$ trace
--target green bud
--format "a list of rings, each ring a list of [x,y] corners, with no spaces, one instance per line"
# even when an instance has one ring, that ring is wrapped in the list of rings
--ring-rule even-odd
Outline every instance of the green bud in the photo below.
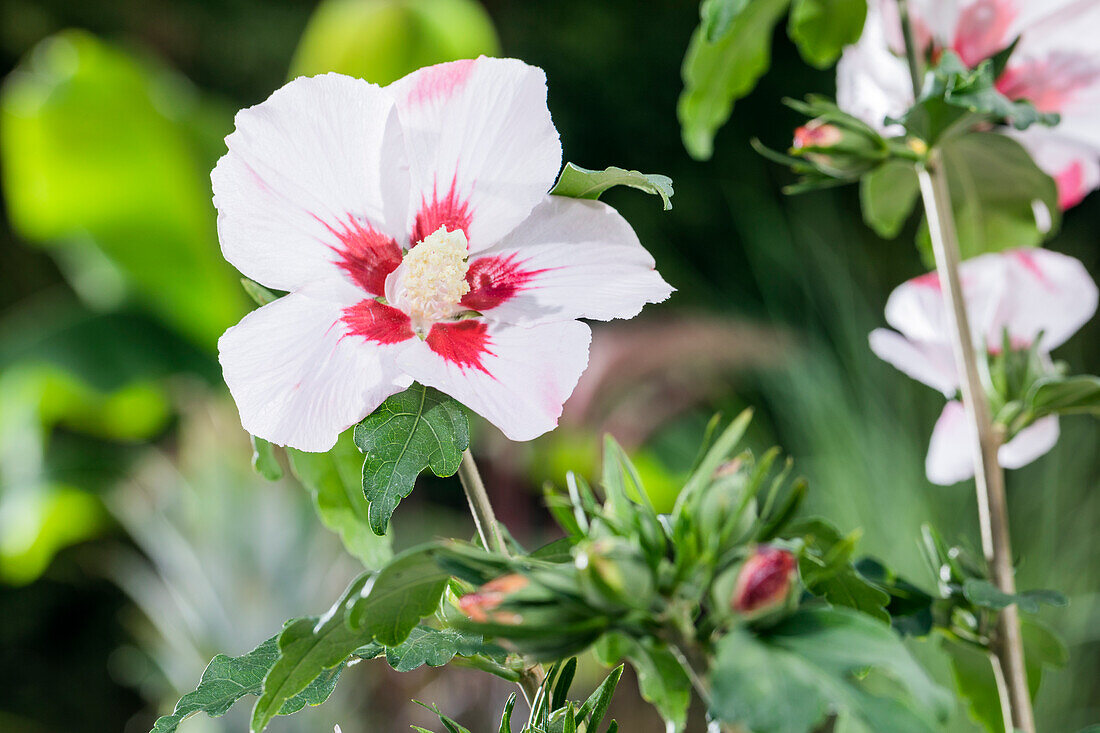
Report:
[[[575,566],[579,574],[580,586],[586,601],[601,610],[616,611],[628,608],[645,609],[650,606],[655,590],[655,581],[651,570],[637,548],[628,541],[613,536],[580,542],[574,549]]]

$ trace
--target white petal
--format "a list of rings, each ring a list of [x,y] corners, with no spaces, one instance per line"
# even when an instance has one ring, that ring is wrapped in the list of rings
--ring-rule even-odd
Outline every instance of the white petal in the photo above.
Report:
[[[911,340],[929,343],[951,344],[951,322],[947,315],[943,291],[937,273],[931,272],[907,281],[895,289],[888,298],[885,313],[887,322]],[[1004,295],[1003,274],[1006,263],[999,253],[980,256],[964,262],[960,268],[960,281],[972,332],[976,343],[980,344],[994,321]]]
[[[930,482],[940,485],[951,485],[974,476],[973,449],[974,441],[973,428],[967,419],[964,406],[961,402],[952,400],[946,404],[933,430],[926,460],[926,475]]]
[[[524,325],[581,318],[604,320],[635,317],[646,303],[662,302],[673,290],[656,271],[653,257],[643,248],[632,228],[614,209],[601,202],[546,196],[530,216],[496,246],[471,258],[468,279],[472,288],[462,303],[494,320]]]
[[[893,52],[888,41],[895,29],[885,24],[891,15],[882,11],[892,8],[892,0],[887,7],[879,8],[880,3],[872,2],[868,4],[868,12],[862,36],[856,44],[846,47],[837,66],[837,102],[841,109],[859,118],[879,130],[891,135],[900,134],[903,130],[899,125],[887,126],[884,119],[900,117],[913,101],[912,88],[905,60]]]
[[[340,320],[343,310],[340,303],[292,293],[248,314],[241,322],[227,331],[219,341],[219,357],[226,381],[240,412],[243,427],[249,432],[274,443],[311,451],[325,451],[332,447],[340,433],[364,417],[391,394],[410,384],[384,363],[384,348],[347,335],[349,328]]]
[[[1096,285],[1082,264],[1074,258],[1046,249],[1034,248],[1008,251],[997,256],[1004,260],[1005,266],[996,276],[1002,278],[1003,297],[995,318],[989,324],[987,338],[991,344],[1000,343],[1005,328],[1013,339],[1022,344],[1029,344],[1043,331],[1041,346],[1046,352],[1062,344],[1094,315],[1097,309],[1098,293]]]
[[[1100,187],[1100,151],[1095,146],[1069,138],[1061,134],[1061,126],[1052,130],[1034,126],[1020,133],[1016,133],[1017,139],[1025,146],[1037,165],[1055,180],[1058,188],[1059,205],[1064,211],[1080,202],[1086,195]]]
[[[224,256],[245,275],[269,287],[291,291],[313,280],[340,275],[333,263],[341,259],[336,251],[358,243],[372,231],[384,240],[404,235],[408,204],[408,176],[404,160],[405,150],[392,98],[379,87],[357,79],[336,74],[294,80],[272,94],[265,102],[237,113],[234,132],[225,139],[229,150],[212,173],[215,206],[218,210],[218,228]]]
[[[565,401],[572,392],[587,363],[591,332],[585,324],[575,321],[551,323],[526,328],[499,323],[470,320],[447,326],[435,325],[426,341],[416,341],[398,357],[402,369],[416,380],[447,393],[494,424],[510,439],[520,441],[533,439],[556,427]]]
[[[878,357],[891,364],[910,377],[940,391],[947,397],[952,397],[958,388],[958,380],[951,346],[938,342],[934,343],[911,341],[894,331],[887,329],[875,329],[869,336],[870,347]]]
[[[1057,442],[1060,433],[1059,422],[1057,416],[1050,416],[1040,419],[1022,430],[1011,440],[999,449],[998,456],[1001,465],[1006,468],[1019,468],[1032,462],[1052,449]]]
[[[386,87],[396,101],[410,159],[413,195],[408,224],[412,244],[446,224],[449,230],[464,229],[472,252],[490,247],[522,221],[549,190],[561,164],[561,146],[547,107],[545,73],[518,60],[483,58],[459,61],[423,68]]]

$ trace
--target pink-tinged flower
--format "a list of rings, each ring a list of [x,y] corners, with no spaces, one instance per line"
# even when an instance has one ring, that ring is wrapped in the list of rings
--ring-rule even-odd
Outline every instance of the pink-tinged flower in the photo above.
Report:
[[[788,601],[797,572],[797,563],[793,554],[789,551],[761,544],[743,564],[738,575],[730,603],[732,609],[740,614],[752,617],[761,615],[785,605]]]
[[[1062,121],[1053,128],[1035,124],[1023,132],[1013,132],[1043,170],[1056,180],[1061,208],[1072,207],[1100,185],[1100,38],[1100,3],[1090,0],[912,0],[909,5],[916,43],[928,59],[934,60],[945,50],[952,50],[971,68],[996,55],[1020,38],[996,84],[999,90],[1011,99],[1027,99],[1041,111],[1059,113]],[[844,110],[883,130],[886,117],[899,117],[913,102],[895,0],[871,0],[863,35],[857,44],[846,49],[837,68],[838,104]]]
[[[290,294],[251,313],[222,337],[219,347],[224,374],[247,430],[274,443],[317,452],[331,448],[339,433],[369,414],[387,397],[418,381],[451,395],[498,426],[510,439],[529,440],[553,428],[587,361],[590,330],[578,317],[604,320],[636,316],[645,303],[663,301],[671,292],[625,219],[603,203],[548,196],[561,162],[561,147],[547,107],[544,72],[515,60],[482,58],[424,68],[384,88],[338,74],[293,80],[260,105],[240,111],[225,154],[211,175],[223,255],[244,274],[266,286]]]
[[[963,262],[960,268],[961,284],[976,348],[983,354],[999,354],[1006,330],[1013,349],[1029,349],[1041,335],[1038,347],[1044,357],[1074,334],[1097,311],[1098,289],[1082,264],[1074,258],[1045,249],[1026,249],[986,254]],[[952,351],[949,321],[938,276],[932,272],[901,284],[889,297],[885,313],[887,322],[896,330],[877,329],[869,335],[873,352],[909,376],[939,390],[949,399],[934,429],[926,462],[926,474],[933,483],[949,485],[973,476],[971,428],[961,403],[955,399],[960,382]],[[1042,418],[1019,432],[1000,449],[999,456],[1002,466],[1017,469],[1051,450],[1059,434],[1057,417]]]

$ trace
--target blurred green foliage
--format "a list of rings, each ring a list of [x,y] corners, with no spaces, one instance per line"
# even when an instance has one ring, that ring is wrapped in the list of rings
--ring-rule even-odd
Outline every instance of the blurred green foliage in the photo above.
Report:
[[[304,32],[291,63],[290,78],[337,71],[382,85],[392,82],[417,68],[457,59],[499,55],[499,44],[492,22],[482,6],[475,0],[326,0],[318,6]]]

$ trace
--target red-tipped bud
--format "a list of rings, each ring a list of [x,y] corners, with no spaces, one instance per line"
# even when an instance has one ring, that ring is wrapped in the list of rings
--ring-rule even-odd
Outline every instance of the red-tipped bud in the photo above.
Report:
[[[508,596],[524,589],[530,583],[527,578],[518,574],[509,574],[495,579],[481,586],[477,591],[462,596],[459,600],[459,608],[468,618],[477,623],[486,623],[490,622],[513,625],[519,624],[521,620],[518,614],[496,611]]]
[[[748,616],[758,616],[785,604],[788,600],[797,570],[796,558],[789,551],[765,545],[762,545],[755,550],[754,554],[745,561],[739,573],[730,603],[733,610],[740,614]]]
[[[837,145],[843,139],[844,134],[840,128],[832,124],[825,123],[820,120],[815,120],[797,128],[794,133],[793,148],[797,150],[805,148],[828,148]]]

